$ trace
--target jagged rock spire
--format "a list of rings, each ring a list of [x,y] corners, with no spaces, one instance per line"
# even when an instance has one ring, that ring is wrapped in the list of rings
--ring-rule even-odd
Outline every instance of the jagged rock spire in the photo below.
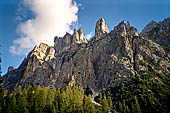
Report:
[[[115,27],[114,28],[114,29],[111,33],[115,35],[116,36],[126,36],[127,34],[132,35],[138,36],[138,32],[137,29],[131,26],[130,27],[130,23],[128,20],[126,25],[126,22],[124,20],[122,21]]]
[[[130,22],[128,20],[127,22],[127,26],[129,29],[130,25]]]
[[[76,29],[74,30],[73,39],[73,43],[79,44],[83,43],[87,43],[87,40],[84,38],[83,31],[81,28],[77,31]]]
[[[113,32],[114,32],[115,35],[125,36],[127,33],[126,26],[127,28],[126,23],[124,20],[122,21],[115,27]]]
[[[85,43],[87,43],[87,41],[84,37],[83,34],[83,30],[81,29],[78,30],[74,29],[74,32],[72,36],[71,34],[67,33],[66,34],[64,37],[55,37],[54,41],[55,55],[55,56],[58,55],[64,51],[66,51],[70,48],[74,49],[78,47],[77,45]]]
[[[83,31],[81,28],[78,30],[79,35],[79,39],[82,40],[84,40],[84,36]]]
[[[75,29],[74,28],[73,40],[75,43],[79,42],[79,34],[77,30]]]
[[[105,21],[102,17],[101,19],[98,20],[96,24],[95,32],[95,36],[96,40],[100,39],[100,37],[110,32],[109,31],[109,30]]]

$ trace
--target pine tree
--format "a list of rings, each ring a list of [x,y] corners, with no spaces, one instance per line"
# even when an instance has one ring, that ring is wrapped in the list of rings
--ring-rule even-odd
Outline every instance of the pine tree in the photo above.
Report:
[[[123,113],[123,107],[121,103],[121,102],[118,103],[119,107],[119,112],[122,113]]]
[[[84,105],[83,105],[85,113],[95,113],[95,109],[94,105],[91,100],[91,96],[90,95],[86,96],[85,94],[84,99]]]
[[[125,100],[123,100],[123,106],[122,104],[123,109],[123,113],[126,113],[127,109],[126,110],[127,106],[126,108]]]
[[[2,108],[0,104],[0,113],[2,113]]]
[[[47,90],[46,99],[46,104],[51,105],[52,105],[53,97],[53,96],[50,89]]]
[[[84,94],[82,90],[82,88],[81,90],[78,86],[74,85],[72,89],[73,93],[73,98],[72,103],[73,101],[75,105],[74,106],[74,111],[78,112],[82,112],[83,110],[83,104]]]
[[[135,103],[136,113],[141,113],[141,109],[136,96],[135,97]]]
[[[5,107],[2,112],[7,113],[16,113],[16,99],[14,94],[8,93],[5,99],[6,100],[5,103]]]
[[[111,96],[108,96],[108,100],[107,98],[109,109],[112,113],[114,109],[113,106]]]
[[[56,113],[56,110],[55,110],[53,105],[46,104],[44,108],[42,113]]]
[[[54,96],[54,100],[52,106],[53,104],[53,108],[55,109],[55,112],[59,112],[59,97],[57,93],[58,93],[58,90],[57,90]],[[59,93],[59,95],[60,95],[60,94]]]
[[[39,89],[39,92],[36,96],[34,100],[34,107],[33,105],[34,111],[36,113],[41,113],[42,112],[44,107],[46,104],[46,99],[45,92],[42,88],[40,91]]]
[[[19,86],[15,93],[16,101],[16,112],[19,113],[24,113],[22,112],[27,113],[28,113],[28,111],[26,107],[27,107],[27,101],[25,97],[22,93],[21,90],[21,86]]]
[[[5,98],[4,98],[6,93],[5,89],[2,87],[0,87],[0,103],[1,109],[0,113],[2,112],[3,113],[3,111],[5,108]]]
[[[102,94],[100,92],[99,96],[99,100],[98,100],[101,105],[102,101]]]
[[[0,105],[1,107],[4,101],[5,91],[5,89],[4,88],[0,86]]]
[[[107,113],[109,108],[108,102],[105,95],[104,96],[102,102],[102,111],[105,113]]]
[[[59,108],[61,113],[62,113],[66,112],[67,106],[68,102],[67,104],[68,100],[67,102],[66,92],[64,90],[61,94],[60,99],[60,106],[59,104],[60,108]]]
[[[28,97],[27,89],[24,88],[22,92],[22,94],[25,98],[26,100]]]
[[[84,94],[88,96],[89,95],[93,96],[92,95],[92,91],[89,87],[88,85],[87,87],[84,91]]]
[[[126,106],[126,113],[130,113],[130,110],[128,106]]]
[[[133,103],[132,101],[131,106],[131,111],[132,113],[136,113],[136,109],[134,104]]]
[[[141,109],[136,96],[134,98],[134,105],[133,103],[131,104],[132,108],[132,113],[142,113],[141,110]]]
[[[33,111],[34,97],[34,90],[32,86],[30,84],[27,89],[27,96],[28,94],[27,100],[29,104],[28,105],[29,113],[32,113]]]
[[[72,102],[73,98],[73,93],[70,86],[66,86],[65,93],[66,93],[65,100],[66,111],[68,112],[72,112],[73,109],[72,108],[74,105]],[[73,106],[71,106],[71,102],[73,105]]]
[[[61,101],[60,97],[61,93],[60,95],[60,90],[59,88],[56,92],[54,99],[53,105],[54,103],[56,112],[59,112],[60,104],[61,106],[61,102],[60,99]]]

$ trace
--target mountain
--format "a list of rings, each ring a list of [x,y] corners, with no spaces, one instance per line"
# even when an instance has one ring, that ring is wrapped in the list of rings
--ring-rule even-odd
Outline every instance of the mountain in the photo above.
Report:
[[[156,42],[162,46],[164,46],[170,48],[170,18],[165,18],[164,20],[160,22],[152,21],[147,25],[146,26],[143,30],[142,29],[141,35],[149,39],[151,39],[151,40]]]
[[[107,25],[103,18],[102,18],[97,21],[95,31],[95,36],[88,41],[83,35],[83,29],[75,30],[74,31],[73,35],[66,33],[64,37],[54,37],[54,46],[52,47],[46,44],[42,43],[38,46],[35,46],[34,48],[23,61],[19,67],[15,70],[11,65],[8,69],[8,72],[2,77],[3,81],[2,85],[7,89],[16,89],[20,85],[23,87],[28,87],[30,85],[37,86],[35,85],[46,86],[52,88],[63,88],[64,86],[76,84],[83,88],[89,87],[91,89],[95,92],[98,92],[105,88],[120,86],[123,81],[132,81],[133,79],[129,78],[129,76],[134,77],[142,76],[144,72],[148,72],[152,73],[161,74],[167,77],[170,77],[170,52],[168,47],[170,47],[169,43],[170,25],[169,27],[170,18],[168,18],[163,21],[158,23],[153,21],[146,26],[143,31],[139,34],[136,28],[132,27],[129,22],[122,21],[109,32]],[[151,79],[153,80],[161,81],[161,79],[156,77]]]

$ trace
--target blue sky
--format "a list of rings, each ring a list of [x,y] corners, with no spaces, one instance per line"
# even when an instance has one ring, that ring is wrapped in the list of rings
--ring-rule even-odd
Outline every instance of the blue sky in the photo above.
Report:
[[[76,0],[77,3],[80,4],[78,14],[78,21],[79,27],[83,28],[84,32],[85,35],[90,34],[94,35],[95,25],[98,19],[102,17],[103,17],[108,25],[110,31],[111,30],[122,20],[128,21],[129,20],[132,26],[135,26],[138,30],[139,32],[143,29],[146,24],[152,20],[161,21],[165,18],[170,16],[170,0]],[[17,11],[19,7],[21,0],[1,0],[0,3],[0,43],[2,46],[0,49],[1,54],[2,52],[2,68],[3,74],[5,74],[7,70],[8,66],[14,66],[16,69],[22,61],[25,56],[26,58],[26,55],[16,55],[9,52],[9,48],[13,45],[13,41],[19,38],[21,36],[16,31],[20,22],[17,19],[18,12]],[[28,14],[24,21],[26,21],[30,16],[31,18],[32,14]]]

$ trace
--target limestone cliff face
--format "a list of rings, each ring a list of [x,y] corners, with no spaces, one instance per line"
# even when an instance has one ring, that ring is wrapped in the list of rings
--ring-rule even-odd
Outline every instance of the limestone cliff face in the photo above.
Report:
[[[58,55],[69,50],[73,50],[77,49],[80,45],[88,43],[86,42],[88,41],[84,38],[83,31],[84,30],[80,29],[77,31],[75,28],[73,35],[72,35],[68,33],[66,33],[64,37],[55,37],[54,42],[55,55]]]
[[[123,21],[114,28],[110,33],[104,20],[105,19],[101,19],[96,23],[95,37],[89,41],[84,38],[82,29],[74,31],[73,35],[68,33],[63,37],[55,37],[54,42],[54,47],[51,47],[45,44],[41,44],[35,47],[24,60],[20,66],[16,69],[10,68],[8,73],[3,76],[3,84],[6,89],[11,87],[15,89],[19,85],[26,87],[30,84],[33,85],[38,85],[59,88],[61,88],[67,85],[78,84],[83,88],[88,86],[95,91],[99,91],[103,88],[109,87],[113,87],[120,84],[122,80],[126,80],[130,81],[129,76],[139,76],[142,70],[163,74],[170,77],[170,53],[167,52],[158,44],[141,36],[138,35],[136,28],[130,26],[129,21],[127,25],[124,21]]]
[[[138,33],[137,29],[131,26],[130,25],[129,20],[127,25],[125,21],[123,21],[119,23],[114,29],[111,33],[114,35],[119,36],[123,36],[130,35],[139,36]]]
[[[97,40],[101,38],[102,36],[102,38],[105,37],[106,34],[109,33],[109,30],[105,21],[102,17],[101,19],[98,20],[96,24],[95,33],[95,39]]]

